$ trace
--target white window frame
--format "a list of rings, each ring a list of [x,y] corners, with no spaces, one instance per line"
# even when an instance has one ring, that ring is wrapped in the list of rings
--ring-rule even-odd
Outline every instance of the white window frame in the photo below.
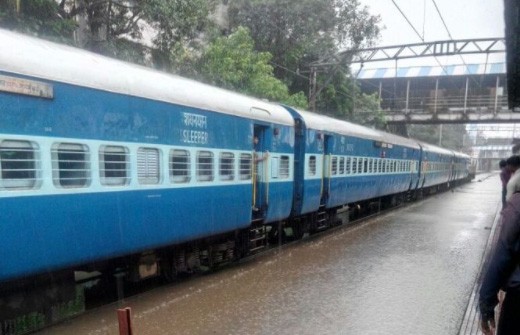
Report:
[[[78,143],[59,142],[52,145],[51,150],[53,173],[53,182],[56,187],[61,188],[85,188],[90,186],[91,182],[91,170],[90,151],[88,146],[84,144]],[[82,156],[84,157],[74,157],[74,155]]]
[[[0,143],[0,189],[34,189],[39,187],[40,172],[39,161],[39,148],[36,143],[28,141],[4,139]]]
[[[185,183],[189,183],[191,179],[191,156],[190,151],[182,149],[171,149],[169,153],[169,170],[170,182],[177,184]]]
[[[248,153],[241,153],[240,155],[239,170],[240,176],[240,180],[251,180],[252,176],[252,154]]]
[[[230,152],[221,152],[219,155],[219,179],[222,181],[233,181],[235,178],[235,154]]]
[[[100,184],[108,186],[118,186],[129,185],[130,179],[129,149],[123,146],[107,145],[102,145],[99,149],[99,168]],[[107,160],[108,158],[112,160]]]
[[[210,182],[214,180],[215,172],[214,156],[213,152],[205,150],[197,151],[196,172],[198,182]]]

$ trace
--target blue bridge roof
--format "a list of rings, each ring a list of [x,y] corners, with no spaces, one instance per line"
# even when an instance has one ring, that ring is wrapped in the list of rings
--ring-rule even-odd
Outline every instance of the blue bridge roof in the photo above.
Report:
[[[489,63],[487,64],[470,64],[448,65],[443,67],[439,66],[424,66],[379,68],[371,69],[362,69],[358,74],[357,79],[375,79],[401,77],[428,77],[451,76],[494,74],[506,74],[506,68],[505,63]]]

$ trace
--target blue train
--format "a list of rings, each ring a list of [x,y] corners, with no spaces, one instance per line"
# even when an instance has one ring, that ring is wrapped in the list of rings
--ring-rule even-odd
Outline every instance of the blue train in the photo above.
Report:
[[[469,157],[460,153],[320,115],[248,97],[196,82],[65,46],[0,30],[0,94],[0,280],[4,286],[51,274],[98,270],[124,268],[129,277],[137,280],[160,274],[171,276],[204,264],[215,265],[256,251],[264,247],[270,237],[283,232],[296,238],[334,224],[348,208],[361,207],[377,201],[395,202],[404,197],[459,183],[467,179]]]

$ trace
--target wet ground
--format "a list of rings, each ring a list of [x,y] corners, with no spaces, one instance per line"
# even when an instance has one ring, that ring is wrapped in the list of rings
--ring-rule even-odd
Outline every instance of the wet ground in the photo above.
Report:
[[[354,227],[346,227],[287,246],[230,268],[164,287],[88,313],[80,317],[41,332],[38,334],[119,334],[115,309],[127,306],[132,307],[134,335],[186,334],[457,334],[462,322],[500,199],[500,182],[497,174],[481,181],[476,180],[449,192],[439,194]]]

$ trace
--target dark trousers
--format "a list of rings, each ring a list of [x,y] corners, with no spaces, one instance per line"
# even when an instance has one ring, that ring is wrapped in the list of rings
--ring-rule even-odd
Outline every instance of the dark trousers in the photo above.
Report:
[[[520,335],[520,290],[516,290],[509,290],[507,292],[501,308],[497,332],[497,335]]]
[[[503,187],[502,190],[502,202],[503,206],[501,207],[505,207],[506,205],[506,197],[507,191],[506,187]]]

